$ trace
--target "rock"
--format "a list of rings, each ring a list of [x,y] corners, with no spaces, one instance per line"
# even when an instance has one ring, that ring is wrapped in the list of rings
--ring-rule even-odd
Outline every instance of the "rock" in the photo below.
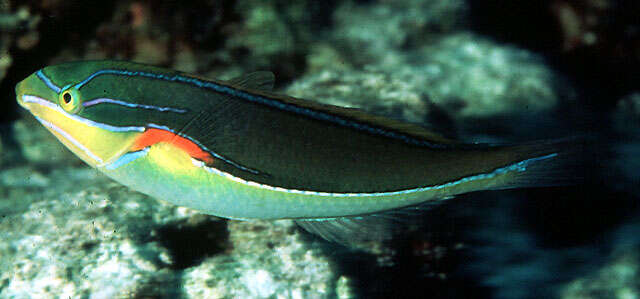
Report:
[[[599,262],[595,267],[591,267],[589,271],[575,277],[569,282],[564,285],[558,292],[559,298],[567,299],[580,298],[638,298],[640,294],[640,238],[638,232],[638,228],[640,224],[640,218],[634,216],[618,228],[604,237],[609,238],[602,243],[608,244],[611,248],[607,255],[602,257]]]
[[[32,48],[39,42],[39,36],[36,27],[40,21],[40,17],[32,14],[25,6],[15,7],[11,7],[11,3],[5,0],[0,2],[0,81],[13,78],[8,78],[8,72],[14,64],[15,58],[13,52],[16,48],[20,50],[27,50]],[[7,123],[18,117],[15,112],[15,103],[11,100],[14,96],[7,94],[13,91],[11,87],[7,88],[3,86],[3,99],[0,103],[0,125]],[[4,134],[0,134],[0,143],[5,142],[4,138]]]
[[[640,92],[636,92],[628,95],[619,100],[616,108],[614,112],[614,119],[616,127],[621,131],[626,130],[630,128],[640,128]]]
[[[413,85],[423,86],[431,101],[436,105],[443,108],[456,119],[497,117],[517,113],[535,113],[551,109],[563,98],[573,93],[569,84],[561,88],[562,77],[550,70],[541,58],[529,51],[511,46],[501,45],[487,39],[469,33],[460,33],[450,35],[428,46],[421,48],[419,56],[423,58],[424,63],[413,69],[415,78]]]
[[[359,108],[369,111],[418,123],[425,121],[429,109],[424,97],[424,90],[420,87],[407,82],[405,77],[394,76],[393,71],[385,71],[378,68],[372,68],[362,71],[330,69],[314,74],[308,75],[297,80],[285,91],[286,94],[338,106]]]
[[[154,242],[143,242],[140,236],[148,235],[153,228],[162,224],[153,220],[171,221],[181,216],[174,214],[175,209],[165,204],[154,202],[140,194],[128,192],[93,170],[83,166],[61,166],[34,184],[34,175],[38,175],[38,170],[21,167],[4,170],[0,182],[2,190],[8,190],[10,199],[19,197],[20,201],[7,206],[4,199],[1,206],[0,229],[3,233],[3,241],[0,250],[0,264],[3,269],[11,269],[0,274],[2,285],[0,296],[17,298],[58,296],[79,297],[89,293],[92,298],[104,298],[136,293],[142,288],[159,280],[163,281],[164,289],[155,288],[158,292],[170,294],[176,290],[170,282],[176,280],[175,273],[169,272],[161,257],[167,254],[167,249]]]
[[[3,240],[0,244],[0,273],[0,297],[24,298],[53,296],[102,298],[147,296],[198,298],[239,297],[328,298],[336,296],[339,277],[331,268],[331,262],[326,254],[311,247],[291,221],[226,222],[188,209],[174,206],[131,191],[85,165],[58,145],[58,141],[36,123],[29,121],[18,121],[13,128],[22,148],[33,148],[25,152],[26,161],[5,167],[0,172],[0,230]],[[351,292],[343,277],[340,286],[340,294]]]
[[[336,28],[330,33],[336,47],[350,58],[349,64],[357,66],[376,64],[386,67],[392,67],[401,60],[401,53],[408,48],[429,42],[440,33],[445,33],[464,27],[467,5],[465,1],[428,1],[403,0],[399,1],[382,1],[373,5],[367,5],[353,1],[345,1],[336,10],[333,17]]]
[[[228,78],[237,77],[248,71],[267,70],[276,73],[279,82],[288,81],[302,73],[304,69],[302,62],[311,45],[316,39],[312,30],[314,17],[320,17],[325,13],[321,9],[331,9],[312,1],[301,1],[289,2],[248,0],[237,2],[233,9],[233,15],[237,16],[237,20],[225,25],[225,40],[210,56],[225,68],[213,65],[215,72],[209,72],[213,76]]]
[[[559,298],[567,299],[582,298],[638,298],[640,295],[640,258],[638,255],[638,248],[617,253],[602,268],[593,273],[577,279],[567,285],[560,293]]]
[[[561,101],[570,101],[576,96],[571,84],[559,84],[564,79],[549,68],[540,57],[526,50],[502,45],[469,33],[456,33],[434,40],[433,44],[405,53],[390,51],[395,56],[392,63],[382,61],[369,61],[364,69],[355,68],[344,60],[347,54],[341,53],[339,44],[332,51],[326,50],[311,53],[319,56],[307,58],[315,64],[329,66],[324,69],[297,79],[285,92],[292,95],[336,105],[362,108],[372,112],[418,123],[448,131],[448,127],[469,123],[478,129],[477,119],[492,119],[496,123],[508,116],[534,115],[551,111]],[[506,122],[504,126],[512,125]]]
[[[261,221],[241,222],[233,221],[229,223],[229,237],[233,250],[227,255],[220,255],[207,259],[201,264],[185,271],[185,289],[190,298],[264,298],[273,296],[279,298],[329,298],[335,296],[339,278],[331,269],[331,263],[323,253],[312,248],[301,239],[299,232],[291,221],[277,221],[273,222]],[[348,287],[342,286],[340,292],[349,292]]]
[[[622,190],[631,190],[637,194],[640,190],[640,174],[638,170],[640,167],[640,157],[638,153],[640,149],[640,92],[636,92],[622,98],[618,102],[616,109],[612,112],[611,117],[613,120],[613,125],[617,135],[617,139],[612,141],[612,147],[615,153],[614,163],[608,166],[613,173],[620,172],[625,176],[625,179],[616,181],[615,188]]]
[[[131,191],[85,166],[31,117],[15,122],[10,130],[17,147],[3,142],[0,166],[0,297],[194,297],[355,298],[357,294],[392,295],[422,291],[431,294],[474,294],[474,286],[510,297],[530,294],[530,290],[553,280],[549,273],[565,278],[576,273],[563,269],[574,258],[572,250],[540,248],[537,233],[512,228],[525,226],[514,208],[487,208],[481,200],[455,210],[463,215],[477,212],[481,220],[473,227],[482,230],[490,220],[500,222],[512,214],[506,230],[485,230],[475,243],[458,240],[457,230],[471,230],[461,221],[429,216],[446,224],[428,228],[448,238],[397,240],[404,245],[362,244],[358,252],[338,252],[303,233],[290,221],[225,221],[165,203]],[[66,32],[57,36],[82,38],[60,48],[55,57],[38,57],[51,63],[71,60],[111,58],[137,60],[222,79],[257,70],[270,70],[277,74],[277,87],[290,83],[283,93],[326,103],[354,107],[416,123],[455,135],[469,126],[484,132],[482,120],[508,127],[521,120],[517,115],[544,115],[561,104],[575,105],[575,89],[533,52],[472,33],[467,20],[467,1],[430,1],[408,0],[300,2],[248,0],[240,2],[224,0],[186,4],[162,0],[152,6],[140,1],[127,1],[103,6],[115,9],[94,22],[103,23],[89,33]],[[579,277],[563,291],[565,296],[637,295],[637,256],[631,251],[620,251],[603,269]],[[638,134],[628,125],[637,121],[638,96],[627,96],[613,115],[617,132],[630,137]],[[455,266],[472,264],[452,244],[464,243],[460,251],[481,251],[491,239],[495,245],[473,257],[490,271],[468,278],[456,277]],[[637,147],[623,148],[625,159],[618,162],[630,176],[637,175]],[[46,40],[32,29],[16,46],[26,49]],[[44,12],[57,17],[73,5],[51,0]],[[0,55],[0,70],[18,62]],[[621,279],[623,283],[605,282],[607,274]],[[520,196],[509,196],[504,202],[519,202]]]

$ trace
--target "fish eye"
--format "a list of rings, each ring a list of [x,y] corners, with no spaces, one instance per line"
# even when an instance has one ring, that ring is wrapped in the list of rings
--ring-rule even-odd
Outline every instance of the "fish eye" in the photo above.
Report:
[[[82,106],[79,100],[79,97],[76,90],[70,89],[62,92],[59,97],[59,104],[66,112],[71,113],[75,113],[79,112],[79,111]]]
[[[63,92],[63,100],[65,104],[69,104],[72,100],[72,96],[69,92],[65,92],[64,94]]]

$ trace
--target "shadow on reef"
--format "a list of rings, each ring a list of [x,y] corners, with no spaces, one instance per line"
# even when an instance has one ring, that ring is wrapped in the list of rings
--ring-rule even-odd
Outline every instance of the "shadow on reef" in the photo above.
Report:
[[[451,208],[465,208],[467,195],[459,197],[461,204],[446,204],[424,212],[423,217],[420,224],[412,222],[399,225],[407,229],[404,233],[399,233],[395,238],[383,243],[359,243],[349,247],[327,242],[315,236],[305,232],[306,242],[312,243],[333,261],[334,271],[349,278],[356,298],[424,298],[425,294],[430,298],[454,298],[489,297],[490,289],[458,275],[450,275],[467,262],[464,252],[466,244],[459,243],[461,233],[469,229],[465,218],[453,218]]]
[[[205,259],[228,250],[230,245],[228,240],[229,236],[227,228],[227,222],[211,217],[200,215],[196,221],[190,218],[180,223],[170,223],[156,230],[156,239],[162,246],[168,249],[173,262],[170,267],[177,270],[182,270],[197,265]]]

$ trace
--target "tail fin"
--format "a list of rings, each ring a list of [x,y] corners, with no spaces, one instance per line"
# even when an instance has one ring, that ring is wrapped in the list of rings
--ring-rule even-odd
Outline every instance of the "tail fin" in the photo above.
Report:
[[[590,156],[593,156],[593,142],[583,136],[563,139],[535,142],[514,146],[506,147],[510,151],[515,151],[515,155],[523,158],[510,167],[516,170],[509,177],[501,186],[497,186],[492,189],[505,189],[527,187],[558,186],[579,184],[580,182],[584,181],[586,166]]]

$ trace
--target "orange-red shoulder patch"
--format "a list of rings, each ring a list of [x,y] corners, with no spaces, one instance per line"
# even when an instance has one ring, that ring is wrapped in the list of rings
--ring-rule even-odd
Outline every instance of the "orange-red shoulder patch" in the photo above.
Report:
[[[183,150],[193,158],[200,160],[208,164],[213,163],[213,157],[199,146],[190,140],[168,131],[155,128],[149,128],[139,136],[135,141],[132,147],[132,151],[142,150],[143,149],[154,144],[163,142],[171,144]]]

